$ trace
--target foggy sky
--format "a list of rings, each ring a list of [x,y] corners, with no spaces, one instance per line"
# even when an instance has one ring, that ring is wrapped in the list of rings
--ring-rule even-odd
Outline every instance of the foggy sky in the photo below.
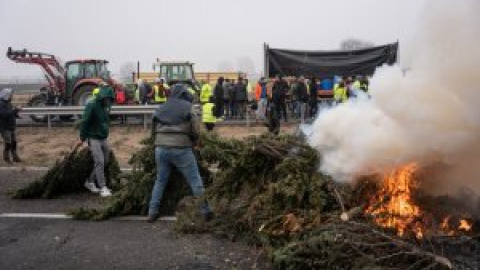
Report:
[[[13,63],[4,56],[8,47],[53,53],[64,61],[76,58],[97,58],[110,60],[110,71],[117,74],[123,63],[140,61],[142,71],[151,71],[152,62],[157,58],[164,60],[187,60],[196,63],[196,71],[216,71],[221,62],[230,61],[235,67],[239,57],[250,57],[254,62],[256,71],[263,71],[263,43],[267,42],[271,47],[297,49],[336,50],[343,39],[352,37],[374,42],[376,46],[400,40],[400,47],[408,44],[415,31],[418,17],[427,0],[301,0],[295,1],[251,0],[236,1],[218,0],[150,0],[40,0],[0,0],[0,78],[15,76],[41,76],[40,68]]]

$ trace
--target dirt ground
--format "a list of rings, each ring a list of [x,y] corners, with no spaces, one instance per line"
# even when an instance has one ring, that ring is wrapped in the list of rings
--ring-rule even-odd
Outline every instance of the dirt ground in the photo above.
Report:
[[[23,127],[17,129],[17,135],[19,143],[19,154],[24,161],[21,165],[28,166],[50,166],[58,159],[69,153],[74,146],[78,137],[78,132],[72,127],[54,127],[50,131],[46,128],[38,127]],[[141,147],[140,143],[142,139],[149,135],[149,130],[144,130],[143,127],[135,126],[136,127],[129,126],[125,127],[112,127],[109,142],[116,155],[120,163],[121,167],[128,167],[128,160],[135,151]],[[243,138],[252,135],[259,135],[267,131],[265,127],[253,127],[247,128],[243,126],[219,126],[214,129],[220,136],[230,138]],[[291,125],[282,127],[282,133],[291,133],[295,129],[296,125]],[[7,166],[1,159],[0,166]]]

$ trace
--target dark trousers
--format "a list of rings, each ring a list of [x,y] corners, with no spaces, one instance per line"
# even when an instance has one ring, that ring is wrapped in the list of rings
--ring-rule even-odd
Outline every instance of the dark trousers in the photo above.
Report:
[[[231,116],[230,113],[231,115],[230,107],[230,103],[228,99],[224,99],[223,103],[224,105],[224,113],[226,117],[230,117]]]
[[[237,108],[238,104],[236,100],[231,100],[229,101],[230,113],[230,117],[232,118],[236,118],[238,115],[238,110],[237,112],[238,106]]]
[[[217,117],[222,117],[224,114],[224,108],[223,104],[224,106],[223,99],[222,101],[216,102],[215,103],[215,112],[216,110],[215,115]]]
[[[284,101],[275,104],[276,109],[280,119],[283,114],[283,116],[286,123],[288,120],[287,113],[287,109],[286,102]]]
[[[237,115],[239,118],[244,119],[246,114],[246,101],[237,101],[237,105],[236,112],[237,110]]]
[[[309,113],[310,117],[315,117],[317,113],[318,109],[318,104],[316,98],[314,101],[313,99],[309,101],[309,106],[310,108]]]
[[[213,131],[214,127],[215,127],[215,123],[204,123],[207,130],[208,131]]]

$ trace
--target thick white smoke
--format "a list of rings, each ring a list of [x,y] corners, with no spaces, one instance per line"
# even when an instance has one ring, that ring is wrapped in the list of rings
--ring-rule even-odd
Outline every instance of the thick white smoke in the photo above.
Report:
[[[445,0],[431,2],[427,7],[418,26],[418,32],[408,50],[402,49],[401,59],[409,59],[409,70],[404,74],[398,66],[379,68],[371,81],[370,93],[373,97],[369,100],[355,100],[322,112],[312,126],[313,131],[309,138],[309,143],[323,154],[321,170],[333,176],[337,179],[347,181],[360,174],[382,171],[398,165],[415,162],[425,165],[435,162],[443,162],[449,169],[438,181],[445,189],[465,185],[480,192],[480,15],[480,0]]]

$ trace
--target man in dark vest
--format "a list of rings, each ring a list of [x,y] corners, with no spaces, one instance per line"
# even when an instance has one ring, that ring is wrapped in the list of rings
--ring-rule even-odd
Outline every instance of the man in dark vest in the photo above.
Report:
[[[187,181],[191,188],[194,196],[202,196],[205,190],[194,153],[192,148],[197,146],[199,137],[200,127],[200,122],[197,115],[192,112],[192,106],[193,96],[188,92],[188,88],[183,84],[175,84],[171,89],[170,95],[166,102],[157,108],[153,117],[153,126],[155,150],[155,158],[157,169],[157,174],[149,206],[148,216],[148,221],[152,222],[159,218],[159,209],[165,188],[169,180],[170,174],[172,167],[176,167],[181,173]],[[212,219],[212,213],[207,202],[204,202],[201,210],[206,220]]]

